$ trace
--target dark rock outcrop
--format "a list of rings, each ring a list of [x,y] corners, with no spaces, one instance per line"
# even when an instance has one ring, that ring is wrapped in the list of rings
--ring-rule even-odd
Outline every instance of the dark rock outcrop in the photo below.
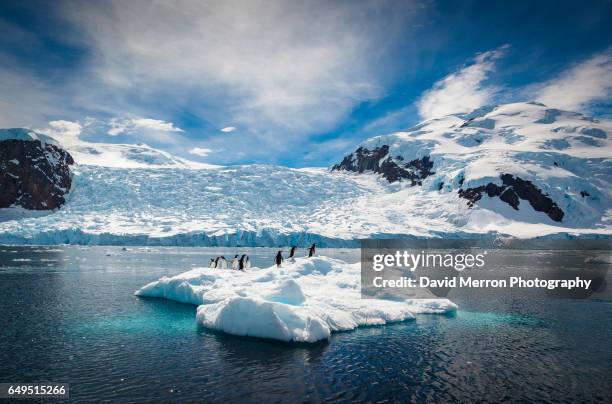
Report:
[[[482,196],[485,192],[490,197],[498,197],[516,210],[519,208],[519,199],[527,200],[535,211],[546,213],[553,221],[560,222],[565,214],[552,199],[546,195],[530,181],[521,179],[510,174],[501,174],[502,186],[492,183],[477,187],[465,189],[458,189],[459,196],[468,200],[468,206],[472,207]]]
[[[13,206],[20,206],[26,209],[35,210],[49,210],[59,208],[65,201],[65,196],[71,188],[71,180],[70,165],[74,164],[74,160],[69,153],[57,146],[37,140],[25,140],[10,139],[0,141],[0,208],[5,208]]]
[[[364,147],[360,147],[354,152],[345,157],[341,163],[333,166],[331,171],[336,171],[343,170],[361,173],[369,171],[380,174],[391,183],[403,180],[410,180],[412,185],[421,185],[423,179],[432,174],[433,163],[428,156],[427,156],[404,163],[401,156],[394,157],[389,156],[389,146],[385,145],[370,150]]]

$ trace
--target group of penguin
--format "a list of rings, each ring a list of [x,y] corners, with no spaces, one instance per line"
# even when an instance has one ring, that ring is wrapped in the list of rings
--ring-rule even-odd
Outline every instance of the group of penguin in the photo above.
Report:
[[[248,255],[244,254],[239,258],[239,254],[236,254],[231,263],[231,269],[244,271],[252,266]],[[218,256],[215,258],[211,258],[209,264],[209,268],[213,268],[228,269],[228,264],[226,258],[223,256]],[[275,257],[274,261],[277,267],[281,267],[283,261],[282,250],[279,250]],[[308,257],[314,257],[316,250],[316,245],[313,243],[308,249]],[[293,260],[297,247],[292,245],[288,259]]]
[[[232,270],[241,270],[243,271],[251,267],[250,259],[248,255],[244,254],[239,258],[238,254],[236,254],[232,261],[231,266]],[[228,269],[227,259],[223,256],[218,256],[215,258],[211,258],[209,264],[209,268],[213,268]]]
[[[276,255],[274,261],[277,266],[277,267],[281,267],[282,263],[284,259],[282,255],[282,250],[279,250]],[[316,249],[316,245],[313,243],[308,249],[308,257],[312,257],[315,255]],[[292,246],[290,250],[290,253],[288,259],[293,260],[294,258],[295,252],[297,248],[296,246]]]

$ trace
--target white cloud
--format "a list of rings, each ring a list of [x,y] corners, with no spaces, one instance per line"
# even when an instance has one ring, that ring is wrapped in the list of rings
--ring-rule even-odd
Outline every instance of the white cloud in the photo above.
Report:
[[[134,133],[142,130],[145,131],[150,130],[160,132],[183,132],[183,130],[177,127],[172,123],[161,120],[146,118],[112,118],[109,123],[110,127],[106,133],[112,136],[115,136],[126,133]]]
[[[48,135],[52,137],[65,144],[74,142],[78,140],[81,134],[83,127],[79,122],[75,122],[64,120],[57,120],[48,122],[49,128],[39,129],[34,130]]]
[[[474,63],[447,76],[435,83],[431,89],[425,92],[417,102],[418,113],[424,120],[454,113],[467,112],[489,103],[497,90],[493,87],[482,84],[495,69],[495,61],[503,55],[508,46],[505,45],[497,49],[479,54],[474,59]]]
[[[408,27],[416,15],[426,9],[419,1],[409,2],[396,7],[396,12],[402,11],[402,19],[389,21],[381,11],[381,5],[376,1],[363,1],[357,6],[351,3],[318,1],[308,2],[276,0],[181,1],[177,2],[111,1],[91,2],[79,8],[68,2],[62,11],[82,33],[82,40],[92,48],[91,75],[115,93],[137,93],[143,101],[149,97],[203,114],[210,120],[229,116],[236,125],[248,127],[251,134],[273,145],[279,145],[278,138],[290,136],[300,138],[332,129],[348,115],[353,107],[364,101],[375,99],[383,94],[383,81],[387,79],[377,63],[382,60],[386,47],[393,44],[392,37]],[[117,99],[112,93],[108,98]]]
[[[354,107],[365,101],[376,99],[398,78],[397,39],[410,40],[412,31],[430,9],[430,0],[415,0],[383,5],[377,0],[345,2],[274,0],[182,0],[167,2],[104,0],[96,2],[55,1],[50,32],[28,31],[34,40],[40,37],[40,52],[45,52],[49,34],[56,41],[81,50],[78,61],[66,70],[54,67],[53,74],[42,75],[18,58],[8,59],[1,53],[0,82],[0,125],[43,127],[55,116],[85,123],[84,117],[93,116],[99,121],[80,136],[102,142],[106,133],[127,135],[122,141],[160,141],[155,146],[168,151],[183,153],[195,144],[184,147],[190,136],[173,136],[174,132],[152,131],[140,134],[128,132],[131,124],[116,121],[114,127],[108,127],[109,117],[163,117],[180,125],[186,118],[192,127],[223,128],[228,122],[240,129],[241,143],[232,144],[233,153],[215,157],[231,162],[244,151],[252,159],[273,162],[279,157],[286,161],[289,155],[301,158],[312,137],[333,130],[348,117]],[[7,37],[15,38],[28,49],[34,49],[15,28],[7,31]],[[219,142],[209,144],[215,150],[227,147],[227,138],[219,135]],[[415,57],[418,49],[410,47]],[[414,60],[404,54],[403,60]]]
[[[221,131],[227,133],[232,132],[236,130],[236,127],[230,126],[226,127],[225,127],[221,129]]]
[[[208,156],[212,151],[212,149],[206,148],[201,148],[197,147],[190,150],[189,149],[189,153],[195,155],[199,156],[204,157]]]
[[[612,48],[609,49],[590,58],[566,70],[556,78],[528,90],[535,94],[535,99],[549,106],[570,110],[583,110],[593,102],[612,98]]]
[[[161,120],[138,118],[115,118],[108,120],[102,120],[90,117],[86,117],[82,122],[63,120],[55,120],[47,123],[48,127],[35,130],[53,137],[63,143],[73,143],[79,140],[80,138],[95,137],[97,141],[107,142],[107,140],[100,136],[106,133],[111,136],[126,135],[129,140],[136,142],[149,141],[153,140],[163,143],[177,143],[176,139],[169,135],[171,132],[183,132],[183,130],[177,127],[172,123]]]

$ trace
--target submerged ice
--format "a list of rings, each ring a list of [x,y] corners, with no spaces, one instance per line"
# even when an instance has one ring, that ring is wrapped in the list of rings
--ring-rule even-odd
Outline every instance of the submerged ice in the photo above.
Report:
[[[164,277],[141,288],[135,294],[142,297],[157,297],[197,305],[196,322],[204,327],[236,335],[275,339],[285,341],[312,342],[328,338],[333,331],[351,330],[360,326],[385,324],[391,322],[414,319],[416,314],[425,313],[440,314],[455,311],[458,306],[446,299],[418,299],[400,300],[362,299],[360,291],[360,264],[349,264],[340,260],[324,257],[298,258],[294,263],[285,263],[283,267],[253,268],[246,272],[206,268],[198,268],[173,277]]]

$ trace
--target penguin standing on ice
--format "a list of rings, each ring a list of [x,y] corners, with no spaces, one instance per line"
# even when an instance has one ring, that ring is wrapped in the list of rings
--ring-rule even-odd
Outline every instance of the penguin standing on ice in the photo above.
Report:
[[[226,269],[227,267],[227,262],[224,256],[218,256],[215,260],[215,268]]]
[[[244,254],[240,257],[238,265],[239,263],[239,265],[238,269],[242,271],[246,271],[244,270],[251,266],[250,265],[248,256],[245,254]]]
[[[278,268],[280,268],[283,261],[284,260],[282,255],[282,251],[280,250],[279,250],[275,258],[275,262]]]
[[[232,261],[232,270],[238,270],[239,268],[239,261],[238,254],[236,254]]]
[[[312,257],[315,255],[316,249],[316,245],[313,243],[311,247],[309,249],[309,255],[307,256]]]
[[[295,262],[295,257],[294,259],[295,252],[297,248],[296,246],[292,246],[290,250],[290,253],[288,258],[292,263]]]
[[[209,268],[215,268],[216,266],[216,264],[215,259],[211,258],[209,264]]]

